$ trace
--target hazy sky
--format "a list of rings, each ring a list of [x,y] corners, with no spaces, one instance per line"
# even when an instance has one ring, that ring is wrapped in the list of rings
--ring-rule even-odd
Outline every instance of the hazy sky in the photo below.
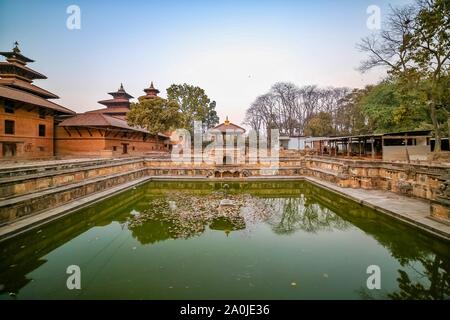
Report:
[[[36,84],[57,94],[62,98],[57,102],[78,112],[102,107],[96,101],[109,98],[107,92],[115,91],[122,81],[126,90],[135,97],[141,96],[152,80],[161,91],[161,96],[165,96],[165,89],[173,83],[187,83],[203,87],[211,99],[216,100],[218,113],[222,121],[227,114],[232,122],[241,123],[246,109],[257,96],[268,91],[276,81],[289,81],[298,85],[343,86],[358,87],[377,82],[383,74],[381,70],[362,75],[356,69],[363,56],[355,47],[360,38],[371,33],[365,24],[369,15],[366,11],[369,5],[379,5],[382,15],[388,12],[389,4],[398,5],[409,1],[366,0],[276,1],[112,1],[46,1],[0,0],[0,51],[11,50],[14,41],[18,40],[23,54],[35,60],[30,67],[48,76],[48,80],[37,80]],[[74,4],[81,8],[81,30],[70,30],[66,27],[67,7]]]

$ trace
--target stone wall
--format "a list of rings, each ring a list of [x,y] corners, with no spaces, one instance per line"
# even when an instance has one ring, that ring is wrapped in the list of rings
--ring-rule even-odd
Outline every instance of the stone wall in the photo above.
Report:
[[[302,174],[307,175],[314,176],[326,181],[334,183],[342,187],[385,190],[404,195],[424,199],[430,201],[430,213],[431,217],[446,223],[450,223],[450,168],[445,166],[412,164],[402,163],[391,163],[379,161],[356,161],[348,160],[328,159],[313,157],[306,157],[302,166]]]
[[[71,184],[83,181],[88,179],[101,177],[129,171],[144,168],[143,160],[130,160],[128,161],[108,163],[100,165],[96,164],[89,167],[83,168],[62,169],[57,171],[40,173],[39,172],[22,176],[21,175],[14,177],[0,178],[0,199],[35,192],[42,190]]]
[[[94,179],[79,183],[72,184],[66,187],[55,188],[52,192],[45,192],[33,194],[20,199],[16,198],[4,201],[0,208],[0,225],[13,221],[20,218],[55,208],[57,207],[97,192],[103,191],[115,186],[140,178],[146,175],[145,170],[140,169],[105,177],[98,179]]]
[[[221,178],[239,178],[244,181],[247,177],[278,176],[290,176],[294,177],[311,176],[333,183],[342,187],[385,190],[409,196],[430,200],[430,212],[433,217],[442,221],[449,221],[449,171],[447,167],[392,163],[377,161],[358,161],[316,157],[284,157],[280,161],[278,170],[271,172],[266,165],[222,166],[188,164],[184,165],[174,164],[168,159],[156,159],[142,158],[109,160],[101,159],[84,162],[15,169],[9,171],[0,169],[0,225],[25,216],[42,212],[95,193],[145,176],[185,177],[202,177],[210,179]]]
[[[16,107],[13,113],[6,113],[3,104],[3,100],[0,99],[0,159],[22,159],[45,158],[49,158],[53,156],[54,150],[53,134],[54,126],[53,116],[48,114],[41,118],[39,114],[39,108],[28,105],[21,107]],[[14,134],[5,134],[5,120],[14,121]],[[13,157],[7,154],[5,144],[10,144],[12,143],[16,145],[16,155]],[[45,125],[45,136],[39,136],[39,125]]]

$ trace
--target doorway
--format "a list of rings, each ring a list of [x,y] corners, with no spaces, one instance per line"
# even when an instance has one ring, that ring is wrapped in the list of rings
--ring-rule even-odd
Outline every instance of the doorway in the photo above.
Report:
[[[16,143],[3,143],[2,153],[3,157],[15,157],[17,153],[17,148]]]
[[[128,144],[123,143],[122,145],[123,147],[123,152],[121,153],[125,154],[128,154]]]
[[[226,165],[233,164],[232,157],[230,156],[224,156],[223,159],[223,164]]]

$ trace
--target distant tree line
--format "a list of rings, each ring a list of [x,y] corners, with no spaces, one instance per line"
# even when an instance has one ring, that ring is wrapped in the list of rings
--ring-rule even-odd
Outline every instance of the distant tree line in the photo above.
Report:
[[[269,92],[256,98],[246,112],[245,123],[256,130],[279,129],[282,134],[291,135],[299,134],[319,136],[351,134],[362,134],[372,132],[387,132],[422,129],[431,129],[436,140],[435,151],[441,151],[441,137],[449,135],[450,107],[450,0],[417,0],[414,4],[392,9],[386,19],[382,30],[362,39],[358,46],[359,50],[367,54],[367,59],[361,63],[360,71],[365,72],[378,66],[386,69],[386,78],[378,84],[361,89],[337,88],[321,88],[314,86],[298,87],[291,83],[276,83]]]

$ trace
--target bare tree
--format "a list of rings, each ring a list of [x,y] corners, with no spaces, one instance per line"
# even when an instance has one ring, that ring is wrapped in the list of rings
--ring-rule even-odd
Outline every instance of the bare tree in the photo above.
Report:
[[[361,63],[360,70],[364,72],[375,67],[386,67],[389,74],[407,84],[409,90],[421,92],[431,120],[436,141],[435,146],[435,152],[441,151],[441,128],[444,122],[439,119],[438,112],[445,112],[449,118],[450,114],[448,99],[449,72],[450,66],[450,2],[446,0],[417,0],[415,5],[410,5],[399,8],[392,8],[386,24],[381,32],[362,39],[358,46],[360,50],[367,53],[368,58]]]

